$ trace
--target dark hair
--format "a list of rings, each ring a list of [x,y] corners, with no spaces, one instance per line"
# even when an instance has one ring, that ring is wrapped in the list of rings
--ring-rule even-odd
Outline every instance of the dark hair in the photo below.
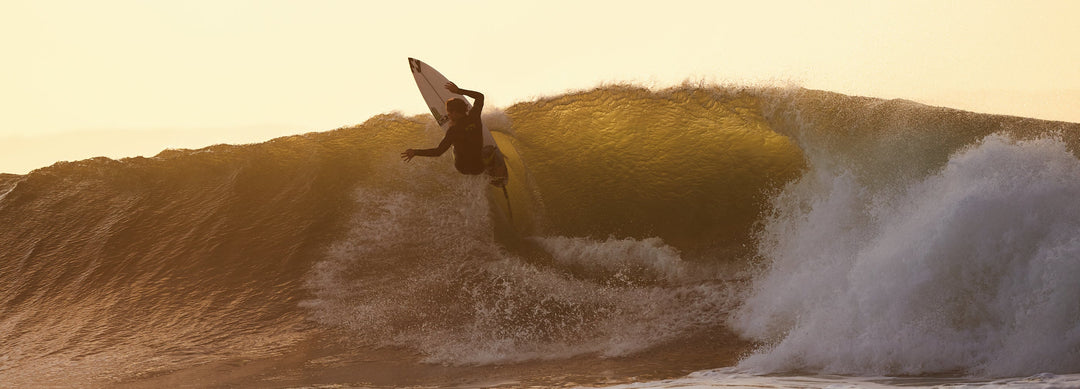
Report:
[[[463,99],[454,97],[456,98],[447,99],[446,104],[446,108],[448,112],[460,112],[464,113],[467,109],[467,103]]]

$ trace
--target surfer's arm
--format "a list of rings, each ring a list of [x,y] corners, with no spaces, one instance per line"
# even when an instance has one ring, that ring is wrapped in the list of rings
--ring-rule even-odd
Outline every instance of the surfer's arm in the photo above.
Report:
[[[409,149],[400,155],[406,162],[410,161],[414,156],[437,157],[442,155],[453,143],[451,135],[448,131],[448,133],[436,148],[426,149]]]
[[[482,110],[484,102],[484,95],[480,92],[459,88],[452,82],[448,82],[445,86],[448,91],[470,97],[474,100],[473,106],[470,110],[470,115],[474,112],[478,115]]]
[[[474,102],[470,112],[475,112],[480,113],[484,104],[484,96],[482,93],[475,91],[463,89],[459,89],[459,93],[466,96],[473,98]]]

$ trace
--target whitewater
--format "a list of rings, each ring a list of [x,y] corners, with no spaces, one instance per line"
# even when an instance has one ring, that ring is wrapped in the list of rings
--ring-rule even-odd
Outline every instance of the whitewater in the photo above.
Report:
[[[507,156],[510,179],[506,197],[482,178],[458,175],[449,156],[400,162],[401,150],[437,144],[443,134],[430,115],[382,114],[355,126],[274,139],[263,143],[164,151],[154,157],[61,162],[25,174],[0,176],[0,387],[172,387],[611,386],[629,388],[718,387],[1080,387],[1080,124],[987,114],[797,88],[691,84],[659,90],[612,84],[489,109],[483,118]]]

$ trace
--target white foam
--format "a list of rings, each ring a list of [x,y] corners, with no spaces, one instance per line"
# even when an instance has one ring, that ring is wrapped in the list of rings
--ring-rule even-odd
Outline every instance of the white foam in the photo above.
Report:
[[[460,176],[446,182],[424,183],[407,190],[360,189],[357,193],[357,210],[349,234],[334,245],[312,271],[306,285],[315,297],[302,303],[317,323],[352,330],[358,340],[380,346],[409,347],[423,354],[427,362],[459,365],[501,363],[540,359],[558,359],[589,353],[611,356],[627,355],[720,325],[736,301],[732,286],[718,283],[670,284],[663,280],[681,274],[684,265],[677,251],[657,238],[596,240],[554,237],[537,240],[550,243],[561,264],[588,264],[601,270],[596,277],[578,277],[558,267],[538,266],[503,250],[493,239],[488,205],[483,195],[485,181],[461,183]],[[646,268],[657,278],[641,284],[618,279],[625,266]]]
[[[954,155],[941,172],[896,189],[871,191],[851,174],[818,169],[787,188],[776,202],[777,213],[766,226],[761,252],[772,261],[769,270],[755,281],[753,292],[731,323],[741,334],[769,344],[739,364],[740,369],[759,372],[802,371],[859,375],[920,374],[961,371],[984,376],[1017,376],[1048,371],[1060,373],[1080,372],[1080,234],[1080,163],[1058,139],[1018,141],[992,135],[973,147]]]
[[[813,376],[788,376],[776,375],[762,376],[740,373],[732,369],[718,369],[693,373],[683,378],[612,386],[610,388],[628,389],[663,388],[763,388],[788,389],[812,389],[913,388],[917,388],[1000,389],[1053,389],[1080,388],[1080,375],[1058,375],[1042,373],[1028,377],[1012,378],[990,381],[954,378],[912,377],[905,378],[885,377],[877,377]]]
[[[656,278],[674,281],[682,278],[687,270],[678,250],[665,244],[662,239],[655,237],[640,240],[628,238],[620,239],[612,237],[602,241],[587,238],[555,236],[551,237],[533,238],[558,261],[564,264],[581,266],[594,271],[613,273],[614,277],[627,277],[629,273],[639,269],[647,270]]]

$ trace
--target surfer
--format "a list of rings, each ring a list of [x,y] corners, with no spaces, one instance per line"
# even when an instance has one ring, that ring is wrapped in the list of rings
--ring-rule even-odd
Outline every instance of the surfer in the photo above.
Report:
[[[502,160],[493,146],[484,146],[484,142],[482,130],[481,112],[484,104],[484,95],[480,92],[458,88],[453,82],[447,82],[444,87],[450,92],[470,97],[474,100],[473,106],[470,110],[465,100],[457,97],[446,100],[447,117],[450,121],[450,125],[443,139],[437,147],[428,149],[408,149],[400,155],[406,163],[416,156],[435,157],[441,156],[450,146],[454,146],[454,160],[456,169],[462,174],[477,175],[486,172],[493,177],[492,184],[499,186],[505,182],[506,172],[505,164],[496,162]]]

